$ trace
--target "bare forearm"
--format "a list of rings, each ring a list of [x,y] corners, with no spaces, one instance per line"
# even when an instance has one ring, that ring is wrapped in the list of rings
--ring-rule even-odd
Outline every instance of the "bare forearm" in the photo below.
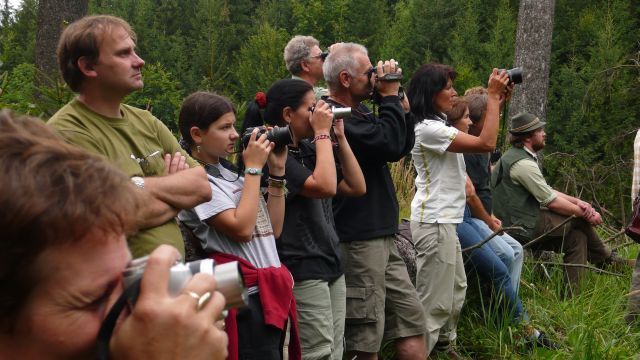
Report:
[[[325,139],[316,142],[316,159],[315,168],[311,176],[315,185],[315,190],[328,196],[334,196],[337,188],[337,178],[331,142]]]
[[[475,194],[467,197],[467,203],[470,208],[472,216],[485,222],[489,226],[491,227],[493,222],[490,214],[486,210],[483,205],[480,198]]]
[[[145,188],[154,198],[166,203],[170,206],[177,209],[190,209],[201,203],[211,200],[211,190],[204,169],[200,167],[196,167],[165,176],[159,177],[151,177],[145,178]]]
[[[556,190],[554,190],[554,191],[558,197],[561,197],[566,200],[576,205],[578,205],[580,201],[580,200],[576,198]]]
[[[499,126],[500,102],[499,94],[490,94],[488,96],[487,106],[484,119],[484,126],[479,136],[479,137],[489,151],[495,148]]]
[[[584,217],[584,211],[577,205],[571,202],[562,196],[557,196],[557,197],[548,204],[547,203],[547,208],[552,211],[561,215],[565,215],[567,216],[574,215],[578,217]]]
[[[138,225],[141,229],[145,229],[162,225],[176,216],[179,211],[166,203],[153,197],[146,191],[144,197],[144,200],[140,202],[144,205],[140,207],[138,214]]]
[[[269,193],[268,194],[267,207],[269,214],[270,219],[275,238],[279,238],[282,232],[284,220],[285,208],[285,192],[283,188],[274,188],[270,186],[268,189]]]

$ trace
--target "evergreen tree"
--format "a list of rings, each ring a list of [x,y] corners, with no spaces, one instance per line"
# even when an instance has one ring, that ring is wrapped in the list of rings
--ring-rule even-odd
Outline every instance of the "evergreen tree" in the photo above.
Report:
[[[241,102],[253,99],[257,91],[266,91],[271,84],[275,81],[289,76],[283,61],[283,48],[292,36],[282,29],[277,29],[269,24],[261,24],[256,30],[255,34],[249,37],[238,53],[236,60],[237,67],[233,69],[238,86],[234,90]]]

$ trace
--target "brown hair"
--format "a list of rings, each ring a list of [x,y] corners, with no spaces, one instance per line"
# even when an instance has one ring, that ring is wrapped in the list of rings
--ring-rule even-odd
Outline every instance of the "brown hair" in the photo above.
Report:
[[[536,132],[534,131],[522,134],[518,134],[508,133],[508,139],[510,143],[513,147],[519,148],[523,148],[524,146],[524,140],[531,137],[531,136]]]
[[[3,188],[0,192],[0,208],[4,212],[0,219],[0,318],[0,332],[9,332],[13,329],[16,316],[42,276],[34,268],[37,258],[48,248],[81,241],[89,234],[96,231],[111,234],[131,233],[134,229],[139,200],[135,188],[127,176],[103,159],[64,142],[40,120],[23,116],[15,117],[9,110],[2,110],[0,115],[0,182]]]
[[[469,108],[469,115],[471,120],[473,124],[477,124],[483,117],[486,111],[488,97],[486,93],[479,93],[473,93],[464,96]]]
[[[78,92],[83,80],[83,75],[78,66],[78,59],[85,56],[90,64],[95,64],[99,57],[99,48],[104,36],[115,28],[121,28],[127,32],[134,42],[136,41],[136,36],[128,23],[124,20],[117,17],[106,15],[97,15],[85,17],[70,24],[62,33],[59,40],[57,50],[57,54],[60,71],[65,81],[73,91]]]
[[[467,101],[463,98],[458,97],[454,99],[452,107],[450,111],[446,112],[447,118],[448,123],[453,126],[463,117],[464,113],[468,106]]]
[[[190,130],[194,125],[203,130],[208,129],[211,124],[215,122],[224,115],[231,112],[235,114],[235,109],[229,98],[210,92],[199,91],[192,94],[185,98],[183,102],[180,110],[178,123],[180,132],[184,141],[189,148],[195,145],[191,136]]]

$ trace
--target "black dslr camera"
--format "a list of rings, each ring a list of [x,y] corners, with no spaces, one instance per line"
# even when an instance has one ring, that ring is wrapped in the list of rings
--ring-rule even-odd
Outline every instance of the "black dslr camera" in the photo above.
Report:
[[[257,127],[251,127],[246,129],[241,138],[241,143],[245,149],[248,145],[252,133],[255,128],[258,128],[258,132],[256,138],[260,137],[262,134],[266,134],[269,141],[274,143],[276,149],[280,149],[284,147],[293,143],[292,136],[290,132],[289,126],[274,128],[270,130],[265,126],[259,126]]]
[[[516,67],[516,68],[505,70],[507,69],[501,69],[498,71],[502,72],[506,72],[508,76],[509,80],[509,84],[518,84],[522,83],[523,79],[523,71],[522,67]]]

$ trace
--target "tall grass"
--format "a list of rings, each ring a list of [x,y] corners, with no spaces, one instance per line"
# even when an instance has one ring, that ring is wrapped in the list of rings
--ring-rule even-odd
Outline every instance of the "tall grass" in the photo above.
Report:
[[[565,285],[561,267],[546,267],[549,277],[525,259],[520,288],[520,297],[531,319],[530,324],[543,331],[562,346],[561,350],[528,349],[524,340],[524,325],[512,326],[495,311],[483,305],[486,300],[482,298],[473,277],[469,276],[469,290],[458,328],[458,348],[463,355],[476,359],[640,359],[640,326],[630,327],[623,320],[630,283],[631,269],[626,270],[622,277],[602,275],[587,271],[580,294],[567,300],[560,296]],[[401,218],[409,216],[411,203],[414,193],[414,171],[411,161],[402,161],[389,165],[396,188]],[[620,255],[627,258],[635,258],[640,246],[632,246],[619,250]],[[393,346],[387,343],[382,352],[384,359],[393,359]]]

